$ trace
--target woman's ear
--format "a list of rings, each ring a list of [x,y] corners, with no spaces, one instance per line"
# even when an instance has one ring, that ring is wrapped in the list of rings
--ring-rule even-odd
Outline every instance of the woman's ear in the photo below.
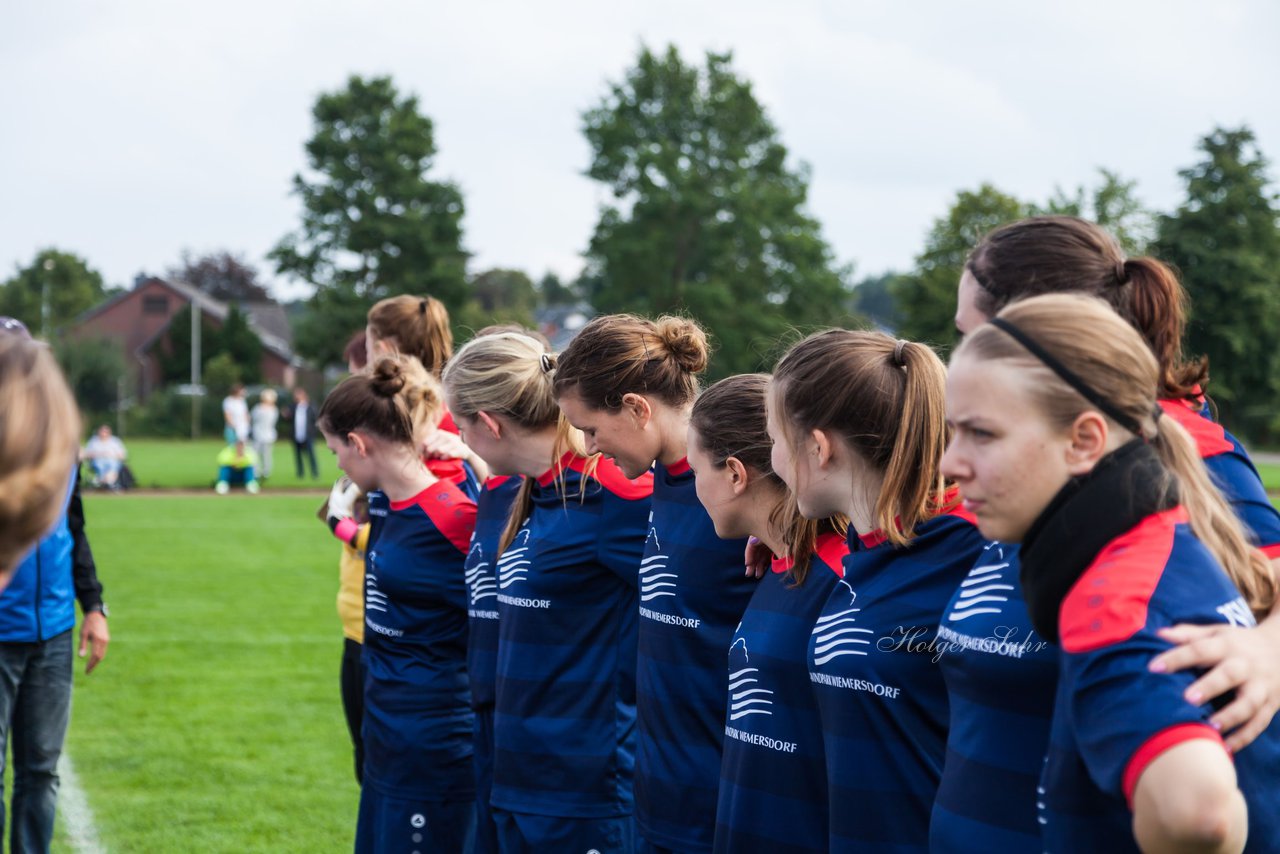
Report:
[[[645,396],[632,392],[624,395],[622,401],[622,411],[629,413],[636,422],[637,426],[641,428],[645,427],[653,415],[652,406]]]
[[[1085,411],[1078,416],[1069,429],[1069,444],[1066,450],[1066,460],[1069,473],[1073,476],[1083,475],[1092,470],[1099,460],[1114,448],[1109,447],[1110,432],[1108,422],[1102,414],[1095,411]]]
[[[501,423],[488,413],[483,411],[476,412],[476,420],[484,425],[484,426],[491,434],[494,439],[501,439],[502,426]]]
[[[812,429],[811,436],[813,447],[808,451],[816,456],[816,462],[819,467],[824,467],[831,462],[835,454],[835,447],[831,437],[826,431],[819,429]]]
[[[369,446],[365,437],[356,432],[347,433],[346,442],[354,448],[359,456],[363,458],[367,457],[369,452]]]
[[[727,458],[725,463],[726,475],[729,479],[735,496],[740,496],[746,491],[751,480],[749,469],[737,458],[732,456]]]

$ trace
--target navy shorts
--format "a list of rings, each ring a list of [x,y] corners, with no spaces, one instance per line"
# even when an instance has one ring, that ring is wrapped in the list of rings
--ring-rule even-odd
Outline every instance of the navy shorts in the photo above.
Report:
[[[515,813],[494,807],[492,811],[500,849],[505,854],[634,854],[634,821],[631,815],[603,818],[571,818]]]
[[[367,785],[361,789],[355,844],[355,854],[466,854],[471,848],[475,822],[475,801],[429,801],[390,797]]]

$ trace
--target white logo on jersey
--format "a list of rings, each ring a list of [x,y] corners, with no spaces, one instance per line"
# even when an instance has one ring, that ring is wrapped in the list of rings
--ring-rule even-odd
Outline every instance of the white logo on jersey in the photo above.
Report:
[[[483,549],[480,543],[473,541],[467,560],[465,571],[465,581],[469,590],[471,605],[475,604],[482,599],[495,597],[497,593],[497,581],[493,573],[490,569],[490,564],[484,558]]]
[[[979,614],[1000,614],[1002,609],[1001,605],[1009,600],[1006,592],[1014,590],[1013,586],[1004,582],[1003,571],[1011,565],[1005,560],[1002,545],[992,542],[983,550],[995,561],[991,563],[981,562],[972,569],[962,584],[954,607],[947,617],[949,621],[960,621]]]
[[[532,563],[527,556],[530,533],[527,527],[530,519],[526,519],[513,541],[498,559],[497,565],[498,583],[500,588],[505,589],[516,582],[524,580]]]
[[[366,601],[365,604],[366,610],[387,612],[387,596],[378,590],[376,578],[373,573],[366,573],[365,580],[366,587],[365,594]]]
[[[733,721],[751,715],[773,715],[771,710],[773,691],[758,687],[758,668],[746,667],[737,670],[729,675],[729,720]],[[746,638],[740,636],[735,639],[730,649],[730,653],[740,645],[742,649],[745,663],[749,664],[749,655]]]
[[[663,572],[667,567],[668,556],[662,552],[656,528],[650,526],[646,540],[646,551],[651,540],[655,552],[651,555],[643,559],[639,571],[641,601],[648,601],[665,596],[675,596],[677,573]],[[652,511],[649,519],[652,521]]]
[[[1256,620],[1244,597],[1237,598],[1214,609],[1232,625],[1248,628],[1256,626]]]
[[[811,635],[815,639],[814,660],[815,666],[820,666],[836,658],[846,655],[867,655],[866,651],[856,647],[869,644],[870,640],[857,635],[872,635],[872,630],[853,627],[857,617],[852,616],[862,609],[851,607],[856,599],[856,593],[844,578],[837,584],[849,590],[851,606],[837,613],[819,618]]]

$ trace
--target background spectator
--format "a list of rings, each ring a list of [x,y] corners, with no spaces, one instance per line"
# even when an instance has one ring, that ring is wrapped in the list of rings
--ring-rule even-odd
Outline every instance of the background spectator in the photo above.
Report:
[[[115,489],[120,487],[121,469],[128,454],[121,440],[112,434],[111,428],[103,423],[90,439],[81,453],[81,459],[88,461],[93,475],[92,485]]]
[[[243,484],[249,493],[258,493],[259,487],[256,477],[257,456],[252,448],[247,447],[243,440],[239,440],[220,451],[217,459],[219,474],[215,489],[219,494],[227,494],[232,484]]]
[[[241,383],[235,383],[222,404],[225,424],[224,431],[224,438],[228,445],[248,439],[249,435],[249,421],[248,410],[245,398],[245,386]]]
[[[266,480],[271,476],[273,464],[273,446],[278,437],[276,426],[279,416],[277,404],[277,393],[272,389],[263,389],[259,396],[259,401],[250,412],[253,448],[259,459],[261,479]]]
[[[291,416],[292,426],[291,436],[294,442],[296,471],[299,479],[303,478],[304,470],[303,462],[304,456],[309,460],[312,479],[318,479],[319,475],[313,443],[316,433],[316,418],[314,408],[310,403],[308,394],[304,388],[294,388],[293,395],[295,401]]]

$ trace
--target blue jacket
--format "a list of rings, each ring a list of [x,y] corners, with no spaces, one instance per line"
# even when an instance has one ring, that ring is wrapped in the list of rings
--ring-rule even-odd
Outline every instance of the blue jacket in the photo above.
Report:
[[[92,609],[102,603],[101,587],[96,577],[96,567],[84,531],[84,520],[77,475],[67,509],[56,525],[16,569],[7,588],[0,592],[0,643],[42,642],[73,628],[75,623],[75,602],[78,597],[83,609]]]

